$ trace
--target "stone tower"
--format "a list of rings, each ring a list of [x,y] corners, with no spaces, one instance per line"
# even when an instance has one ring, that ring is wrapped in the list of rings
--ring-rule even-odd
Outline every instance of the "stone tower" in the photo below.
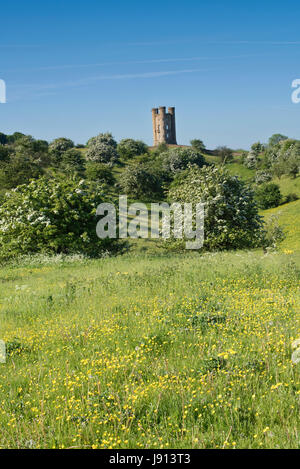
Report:
[[[153,108],[152,112],[153,134],[154,146],[158,145],[161,143],[172,144],[177,145],[176,138],[175,115],[175,107],[168,107],[168,114],[165,107],[160,107],[158,108]]]

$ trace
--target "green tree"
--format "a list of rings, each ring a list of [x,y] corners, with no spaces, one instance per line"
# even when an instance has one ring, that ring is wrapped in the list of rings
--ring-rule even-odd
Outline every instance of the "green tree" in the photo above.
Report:
[[[130,196],[139,198],[142,197],[155,197],[162,194],[162,181],[158,172],[157,172],[147,164],[143,163],[129,163],[126,167],[121,177],[120,182],[121,187],[124,192]]]
[[[59,165],[63,153],[68,150],[73,148],[74,147],[74,143],[72,140],[62,137],[55,139],[50,143],[49,147],[49,151],[51,156],[51,160],[54,165]]]
[[[50,162],[48,151],[48,142],[44,140],[36,140],[31,136],[25,136],[18,138],[15,142],[13,146],[14,152],[22,157],[26,157],[42,168],[48,166]]]
[[[139,140],[136,140],[128,138],[129,139],[125,139],[121,140],[117,146],[117,151],[120,157],[126,160],[127,159],[133,158],[133,157],[145,154],[148,150],[148,146],[143,142]]]
[[[270,171],[264,170],[257,170],[255,176],[255,180],[256,184],[261,184],[267,182],[268,182],[272,179],[272,175]]]
[[[39,177],[43,174],[42,168],[27,155],[15,154],[11,155],[9,160],[5,161],[0,164],[0,187],[7,189],[11,189],[16,187],[22,184],[28,183],[31,179],[35,179]]]
[[[258,205],[262,209],[267,209],[275,207],[279,205],[282,200],[282,196],[278,185],[274,183],[265,183],[259,186],[258,186],[255,192],[255,199]]]
[[[255,155],[257,159],[259,155],[263,150],[263,147],[261,143],[259,142],[257,142],[253,144],[252,143],[251,150]]]
[[[73,148],[70,149],[62,153],[59,166],[61,170],[65,173],[69,175],[73,175],[71,174],[82,176],[84,175],[85,167],[85,160],[80,151]]]
[[[113,185],[115,182],[115,178],[113,174],[112,169],[107,164],[91,162],[87,162],[86,167],[86,178],[91,181],[97,182],[101,182],[109,185]]]
[[[20,132],[15,132],[15,133],[11,135],[7,135],[7,143],[9,144],[13,144],[18,140],[24,137],[26,137],[26,135]]]
[[[286,174],[292,177],[292,178],[296,178],[298,176],[300,169],[300,155],[295,152],[290,157],[287,162],[286,170]]]
[[[116,163],[118,160],[117,146],[117,142],[113,138],[111,133],[104,133],[92,138],[88,142],[88,147],[86,155],[87,160],[94,162],[112,164]]]
[[[173,176],[178,172],[186,169],[190,165],[195,165],[201,167],[205,164],[205,159],[199,151],[192,148],[171,148],[168,152],[162,153],[161,152],[160,157],[162,162],[162,166],[165,171],[170,172]]]
[[[200,152],[204,152],[206,148],[202,140],[198,139],[194,139],[190,141],[190,143],[193,149]]]
[[[0,144],[3,145],[7,144],[8,140],[7,135],[3,134],[5,133],[0,132]]]
[[[248,153],[245,159],[244,160],[244,164],[248,169],[252,169],[256,168],[257,164],[258,164],[258,160],[256,152],[251,149]]]
[[[9,158],[9,150],[7,146],[0,144],[0,162],[5,161],[7,161]]]
[[[193,203],[205,203],[205,208],[204,231],[205,229],[204,248],[211,250],[222,249],[226,249],[247,248],[259,245],[261,241],[262,231],[262,221],[258,214],[258,210],[254,200],[254,193],[246,184],[235,176],[230,175],[228,171],[223,167],[206,166],[202,168],[193,167],[178,176],[172,184],[168,195],[170,202]]]
[[[225,146],[221,146],[217,148],[216,151],[217,156],[219,156],[222,162],[227,162],[232,160],[233,158],[233,151],[229,148]]]
[[[276,145],[282,141],[285,140],[289,139],[288,138],[287,136],[280,134],[273,134],[269,139],[268,144],[271,148],[272,147]]]
[[[21,186],[6,195],[3,203],[0,207],[0,250],[2,257],[10,257],[22,254],[28,254],[40,252],[51,253],[80,253],[95,256],[114,244],[114,239],[98,239],[96,235],[96,207],[105,200],[103,191],[100,186],[91,186],[83,181],[78,182],[74,180],[49,178],[44,177]]]

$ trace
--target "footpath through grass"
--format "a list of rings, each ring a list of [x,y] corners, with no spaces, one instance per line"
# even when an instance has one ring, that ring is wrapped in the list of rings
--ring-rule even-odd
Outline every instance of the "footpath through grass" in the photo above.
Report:
[[[8,353],[6,364],[0,364],[0,448],[226,448],[299,448],[299,366],[291,362],[291,342],[300,336],[299,254],[264,254],[253,253],[194,254],[145,257],[141,255],[91,261],[33,261],[0,269],[0,337],[6,341]]]

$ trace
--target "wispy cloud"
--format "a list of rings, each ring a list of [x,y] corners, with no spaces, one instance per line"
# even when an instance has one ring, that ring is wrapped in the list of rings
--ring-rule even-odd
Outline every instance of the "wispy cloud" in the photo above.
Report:
[[[213,44],[259,44],[264,45],[262,44],[269,45],[300,45],[300,41],[291,41],[269,40],[256,40],[258,41],[250,40],[230,40],[232,41],[224,40],[205,40],[198,38],[187,38],[185,39],[170,40],[152,41],[142,41],[130,42],[126,44],[129,46],[155,46],[172,45],[189,43],[193,43],[198,45]]]
[[[40,84],[30,84],[10,85],[16,88],[24,87],[29,88],[27,87],[38,89],[53,89],[74,86],[80,86],[90,84],[94,82],[105,80],[120,80],[124,79],[147,78],[153,78],[165,76],[170,75],[176,75],[181,74],[201,72],[208,71],[208,69],[183,69],[179,70],[171,70],[152,72],[139,73],[119,74],[103,75],[99,75],[88,77],[78,80],[72,80],[58,83]]]
[[[181,70],[172,70],[153,72],[139,73],[123,74],[101,75],[84,78],[79,80],[67,81],[58,83],[38,84],[19,84],[11,85],[10,88],[13,93],[12,101],[23,99],[22,94],[27,96],[30,94],[35,97],[41,95],[41,91],[59,90],[65,88],[70,88],[90,85],[104,80],[119,80],[142,79],[156,78],[173,75],[189,74],[209,71],[213,69],[183,69]]]
[[[100,62],[91,63],[87,64],[75,64],[53,65],[42,67],[31,68],[25,69],[20,69],[6,70],[5,72],[36,71],[52,71],[61,70],[76,69],[80,69],[118,65],[135,65],[167,63],[186,62],[211,61],[215,61],[237,59],[244,59],[261,57],[265,57],[265,55],[249,54],[241,54],[243,55],[221,56],[205,56],[183,57],[151,59],[140,60],[122,61]]]
[[[38,44],[0,44],[0,49],[12,49],[12,48],[16,49],[33,48],[38,48],[42,46]]]
[[[239,44],[268,45],[300,45],[300,41],[261,41],[243,40],[237,40],[233,41],[214,41],[209,43],[214,44]]]

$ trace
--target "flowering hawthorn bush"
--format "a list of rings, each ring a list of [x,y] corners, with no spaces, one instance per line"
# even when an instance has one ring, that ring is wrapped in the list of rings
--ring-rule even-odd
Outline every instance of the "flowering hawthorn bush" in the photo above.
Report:
[[[258,210],[254,200],[254,193],[246,184],[235,176],[231,176],[226,169],[212,166],[200,168],[191,167],[174,181],[169,191],[169,198],[171,202],[205,203],[204,238],[204,248],[212,250],[223,249],[236,249],[254,247],[260,244],[263,235],[261,218],[258,214]]]
[[[113,240],[109,239],[99,240],[96,235],[96,206],[105,199],[101,187],[92,187],[83,181],[47,179],[43,177],[32,181],[27,185],[21,185],[7,193],[3,203],[0,207],[0,247],[1,257],[11,257],[20,254],[27,254],[40,252],[51,253],[82,253],[96,256],[109,247]]]

